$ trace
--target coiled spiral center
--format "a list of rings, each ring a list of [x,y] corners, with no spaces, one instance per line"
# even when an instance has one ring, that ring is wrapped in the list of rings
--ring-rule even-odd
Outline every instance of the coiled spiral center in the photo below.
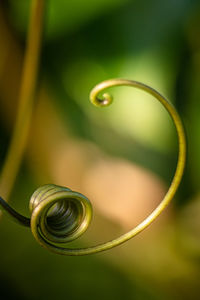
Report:
[[[31,229],[34,236],[44,247],[46,243],[65,243],[74,240],[84,233],[90,223],[92,215],[92,208],[88,199],[80,193],[74,192],[67,188],[50,184],[41,187],[36,190],[30,199],[31,221]]]

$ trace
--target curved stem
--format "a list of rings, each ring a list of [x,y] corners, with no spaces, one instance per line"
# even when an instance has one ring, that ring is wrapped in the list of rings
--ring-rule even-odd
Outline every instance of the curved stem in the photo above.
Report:
[[[29,25],[27,41],[27,45],[25,53],[22,75],[21,85],[19,97],[19,106],[15,124],[10,144],[3,167],[1,176],[0,181],[0,192],[2,196],[6,199],[8,199],[12,190],[19,169],[21,164],[27,141],[31,120],[37,75],[38,71],[39,57],[41,45],[42,30],[43,26],[44,4],[45,0],[33,0],[31,8],[31,16]]]
[[[150,87],[142,83],[136,81],[120,79],[110,79],[99,84],[90,92],[90,100],[94,105],[102,107],[109,105],[113,99],[108,93],[104,93],[101,100],[98,96],[102,92],[109,87],[122,86],[128,86],[142,90],[151,95],[155,98],[162,104],[169,114],[176,128],[179,148],[177,166],[172,182],[166,194],[157,207],[139,224],[128,232],[113,240],[94,246],[87,248],[65,248],[56,244],[62,241],[59,240],[63,233],[63,227],[61,228],[61,232],[62,234],[57,236],[59,230],[55,231],[53,226],[53,238],[52,236],[52,232],[49,233],[49,227],[47,231],[45,225],[47,223],[46,219],[48,209],[59,200],[69,198],[74,201],[74,199],[83,201],[86,204],[84,210],[85,217],[80,226],[81,230],[87,227],[91,218],[91,207],[87,198],[79,193],[73,192],[66,188],[60,187],[53,185],[48,185],[41,187],[33,194],[30,207],[32,211],[31,219],[26,218],[18,213],[13,209],[0,197],[0,205],[2,205],[5,211],[15,220],[21,224],[26,226],[30,226],[34,236],[41,246],[55,253],[63,255],[74,255],[72,256],[93,254],[110,249],[127,241],[138,234],[151,224],[162,212],[173,198],[180,183],[184,170],[186,155],[186,142],[184,129],[180,118],[174,107],[159,93]],[[63,210],[61,215],[60,212],[56,216],[56,229],[59,222],[63,226],[63,213],[65,216],[67,211]],[[70,241],[72,237],[77,236],[69,233],[69,237],[67,234],[67,240]],[[75,224],[70,221],[71,226]],[[76,222],[78,220],[72,219]]]
[[[13,220],[21,225],[25,226],[30,227],[30,218],[28,218],[20,214],[8,204],[5,200],[0,197],[0,201],[1,209],[3,209],[8,215],[9,213],[9,217],[13,218],[11,219]]]

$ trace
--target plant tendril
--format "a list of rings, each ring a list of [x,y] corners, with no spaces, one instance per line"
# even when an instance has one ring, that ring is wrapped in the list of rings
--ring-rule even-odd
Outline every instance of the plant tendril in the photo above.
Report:
[[[69,242],[77,238],[84,233],[90,223],[92,215],[92,207],[88,199],[83,195],[67,188],[49,184],[41,187],[36,190],[31,198],[30,202],[31,218],[29,219],[20,215],[13,209],[0,197],[0,204],[11,216],[15,220],[26,226],[30,224],[31,230],[35,238],[39,244],[52,252],[63,255],[70,255],[75,256],[93,254],[107,250],[117,246],[127,241],[138,234],[151,224],[160,214],[166,207],[172,199],[180,183],[184,170],[186,155],[186,142],[184,129],[180,118],[175,108],[162,95],[152,88],[142,83],[136,81],[121,79],[113,79],[102,82],[94,87],[90,94],[90,99],[93,104],[100,107],[108,106],[112,101],[112,97],[105,92],[102,99],[98,96],[107,88],[118,86],[128,86],[142,90],[156,98],[162,104],[169,114],[175,126],[177,132],[179,149],[178,154],[178,158],[176,170],[170,186],[166,194],[158,206],[154,209],[152,213],[139,224],[128,232],[113,240],[94,246],[86,248],[69,248],[59,245],[64,243]]]

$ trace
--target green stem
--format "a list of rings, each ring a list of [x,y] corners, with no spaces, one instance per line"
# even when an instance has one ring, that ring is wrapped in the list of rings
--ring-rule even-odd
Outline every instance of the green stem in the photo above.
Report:
[[[21,85],[19,97],[19,106],[15,124],[10,144],[4,164],[2,170],[0,181],[0,192],[3,197],[8,200],[17,176],[18,170],[19,170],[24,153],[28,138],[31,121],[37,77],[41,44],[42,32],[43,26],[44,4],[44,0],[32,0],[31,10],[31,14],[28,32],[27,43],[24,60],[22,74]]]
[[[98,245],[87,248],[68,248],[58,245],[60,243],[71,241],[84,232],[90,222],[92,214],[92,209],[88,199],[83,195],[65,188],[53,185],[46,185],[39,188],[33,193],[30,203],[30,207],[32,212],[30,220],[18,213],[13,209],[0,197],[0,204],[9,215],[16,221],[23,225],[28,226],[30,225],[32,233],[41,246],[57,254],[78,256],[79,255],[86,255],[101,252],[117,246],[129,240],[138,234],[146,228],[157,218],[170,202],[173,198],[178,188],[183,174],[186,157],[186,142],[184,128],[181,120],[175,108],[158,92],[152,88],[142,83],[133,80],[117,79],[111,79],[100,83],[90,92],[90,99],[93,104],[100,107],[108,106],[112,101],[111,94],[104,93],[101,98],[97,97],[107,88],[118,86],[126,86],[139,89],[151,95],[162,104],[169,114],[175,126],[177,133],[179,149],[178,154],[178,158],[176,170],[169,189],[160,203],[145,219],[135,227],[126,233],[115,239]],[[53,205],[61,203],[62,200],[65,205],[62,211],[58,205],[56,210],[54,210],[54,216],[48,216],[48,212]],[[126,191],[123,192],[125,196]],[[69,214],[69,207],[71,210]]]

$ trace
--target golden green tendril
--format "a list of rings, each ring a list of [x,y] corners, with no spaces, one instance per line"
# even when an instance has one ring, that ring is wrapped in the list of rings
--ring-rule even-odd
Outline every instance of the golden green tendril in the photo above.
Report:
[[[17,115],[11,139],[9,148],[2,168],[2,172],[0,178],[0,188],[1,194],[8,200],[14,184],[25,150],[29,133],[30,123],[31,125],[32,114],[34,103],[35,90],[37,81],[37,77],[39,62],[39,55],[41,47],[42,34],[43,26],[45,0],[33,0],[31,7],[31,14],[29,26],[28,31],[28,35],[22,72],[22,76],[19,97],[19,103]]]
[[[36,239],[42,246],[55,253],[63,255],[71,255],[75,256],[91,254],[101,252],[110,249],[127,241],[138,234],[148,226],[156,219],[169,203],[172,199],[180,183],[184,170],[186,155],[186,143],[184,129],[180,118],[174,107],[159,93],[150,87],[142,83],[136,81],[120,79],[112,79],[103,82],[94,87],[90,94],[90,99],[93,104],[97,106],[102,107],[109,105],[112,101],[112,97],[105,92],[101,100],[98,95],[108,88],[116,86],[130,86],[144,91],[156,98],[166,109],[174,122],[177,133],[179,146],[177,166],[172,182],[165,196],[161,202],[154,210],[151,214],[138,225],[128,232],[113,240],[94,246],[86,248],[66,248],[59,245],[61,243],[65,243],[73,240],[80,236],[87,228],[91,220],[92,212],[92,208],[88,199],[80,193],[74,192],[66,188],[53,185],[46,185],[37,189],[31,198],[30,203],[30,207],[32,214],[30,220],[16,212],[0,197],[0,205],[16,220],[26,226],[30,226],[33,234]]]

